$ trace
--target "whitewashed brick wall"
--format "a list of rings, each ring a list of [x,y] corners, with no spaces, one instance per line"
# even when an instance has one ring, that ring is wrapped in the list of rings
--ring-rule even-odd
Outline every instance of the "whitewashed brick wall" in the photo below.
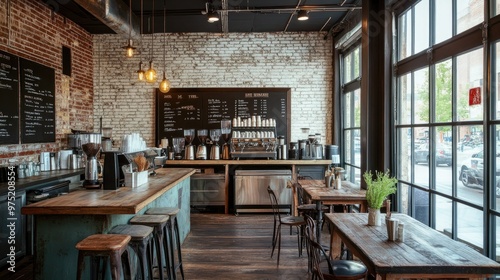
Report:
[[[332,66],[332,39],[324,40],[324,33],[239,33],[223,34],[198,33],[196,34],[167,34],[167,43],[165,47],[166,67],[167,78],[171,81],[172,88],[249,87],[282,87],[291,88],[292,96],[292,139],[287,139],[288,142],[303,138],[301,127],[309,127],[311,133],[322,133],[325,143],[331,143],[332,134],[331,130],[332,116],[331,104],[333,67]],[[136,74],[141,57],[125,58],[123,47],[127,40],[116,35],[95,35],[94,40],[94,127],[96,131],[99,127],[99,118],[102,117],[103,127],[113,127],[113,138],[119,146],[122,135],[137,131],[146,141],[148,146],[157,145],[154,141],[154,91],[159,82],[152,84],[137,81]],[[163,34],[156,34],[153,38],[153,59],[160,81],[163,74]],[[142,60],[144,64],[143,69],[146,70],[151,50],[151,35],[144,35],[141,49],[143,49]]]

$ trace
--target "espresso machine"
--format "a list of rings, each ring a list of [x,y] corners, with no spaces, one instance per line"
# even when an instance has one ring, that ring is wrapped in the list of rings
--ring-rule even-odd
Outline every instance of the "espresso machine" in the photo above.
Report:
[[[200,129],[197,131],[199,142],[200,140],[200,145],[198,145],[196,155],[196,159],[204,160],[207,159],[207,148],[205,144],[206,141],[208,137],[208,130],[206,129]]]
[[[81,143],[82,149],[86,157],[85,174],[85,179],[82,186],[88,189],[100,188],[100,183],[98,177],[100,166],[97,156],[101,148],[101,133],[93,133],[91,134],[87,134],[81,139]]]
[[[230,159],[230,144],[228,143],[230,138],[231,132],[231,120],[221,120],[221,133],[224,143],[222,147],[222,159]]]
[[[194,145],[193,147],[192,142],[194,139],[195,133],[195,129],[186,129],[184,130],[185,146],[185,154],[184,159],[187,160],[194,160],[195,157],[194,152]]]
[[[213,144],[211,147],[210,152],[210,159],[215,160],[219,160],[220,158],[220,148],[218,143],[221,135],[221,129],[211,129],[210,132],[210,139],[212,140]]]

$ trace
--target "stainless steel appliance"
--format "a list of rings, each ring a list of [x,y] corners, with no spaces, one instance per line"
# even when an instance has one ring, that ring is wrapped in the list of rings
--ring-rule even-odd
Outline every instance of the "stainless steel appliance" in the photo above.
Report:
[[[272,210],[269,196],[267,191],[267,187],[270,186],[277,196],[281,211],[291,213],[292,195],[291,189],[287,188],[287,182],[292,179],[292,174],[290,170],[236,170],[234,178],[235,192],[235,207],[236,213],[245,212],[271,212]]]
[[[219,129],[211,129],[210,132],[210,137],[213,143],[210,150],[210,159],[215,160],[219,160],[220,158],[220,148],[218,143],[220,139],[221,134],[221,130]]]
[[[199,129],[197,132],[200,143],[201,144],[198,146],[196,155],[196,159],[200,159],[203,160],[207,159],[207,148],[205,144],[206,140],[208,136],[208,130],[206,129]]]
[[[184,159],[189,160],[194,160],[195,157],[194,152],[194,146],[191,144],[194,139],[195,131],[195,129],[186,129],[184,130],[185,146],[185,154]]]
[[[225,205],[225,181],[224,174],[195,174],[191,176],[190,198],[190,202],[191,206],[221,206]]]
[[[230,138],[231,130],[231,121],[226,119],[225,120],[221,120],[221,130],[222,138],[224,143],[222,147],[222,159],[230,159],[230,147],[228,142]]]
[[[81,140],[82,142],[82,149],[86,156],[85,176],[85,180],[82,185],[86,188],[100,188],[100,183],[98,177],[98,173],[100,168],[100,164],[97,159],[97,155],[101,148],[101,134],[95,133],[91,134],[85,134],[88,136]]]
[[[173,138],[173,142],[172,140],[173,146],[174,156],[172,157],[178,160],[182,159],[182,151],[184,150],[185,146],[185,138],[179,137]],[[191,150],[190,154],[192,155],[193,153]]]

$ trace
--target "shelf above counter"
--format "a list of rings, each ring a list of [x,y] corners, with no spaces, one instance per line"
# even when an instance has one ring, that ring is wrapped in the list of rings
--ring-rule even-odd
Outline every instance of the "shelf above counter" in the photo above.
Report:
[[[188,165],[192,166],[201,165],[290,165],[288,166],[297,165],[327,165],[331,164],[331,160],[276,160],[254,159],[256,160],[248,159],[243,160],[167,160],[165,165],[169,165],[173,166],[178,165]]]

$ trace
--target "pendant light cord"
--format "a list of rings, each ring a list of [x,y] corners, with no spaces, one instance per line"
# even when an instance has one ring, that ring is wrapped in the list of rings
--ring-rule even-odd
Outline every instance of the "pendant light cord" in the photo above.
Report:
[[[142,50],[143,44],[142,40],[143,30],[143,0],[141,0],[140,3],[141,7],[140,8],[140,33],[141,41],[140,39],[141,45],[141,47],[139,55],[140,59],[140,63],[142,64]],[[140,71],[142,69],[142,65],[141,64],[141,68]]]
[[[132,0],[129,0],[129,44],[130,44],[132,29],[132,9],[131,4],[132,6]]]
[[[153,39],[154,31],[154,17],[155,1],[153,0],[152,3],[152,22],[151,27],[152,25],[151,34],[151,39],[152,43],[151,48],[151,57],[150,61],[154,60],[153,59],[153,54],[154,38]]]
[[[164,67],[164,77],[166,73],[166,60],[165,56],[166,44],[166,0],[164,0],[163,3],[164,8],[163,11],[163,33],[164,39],[163,53]]]

